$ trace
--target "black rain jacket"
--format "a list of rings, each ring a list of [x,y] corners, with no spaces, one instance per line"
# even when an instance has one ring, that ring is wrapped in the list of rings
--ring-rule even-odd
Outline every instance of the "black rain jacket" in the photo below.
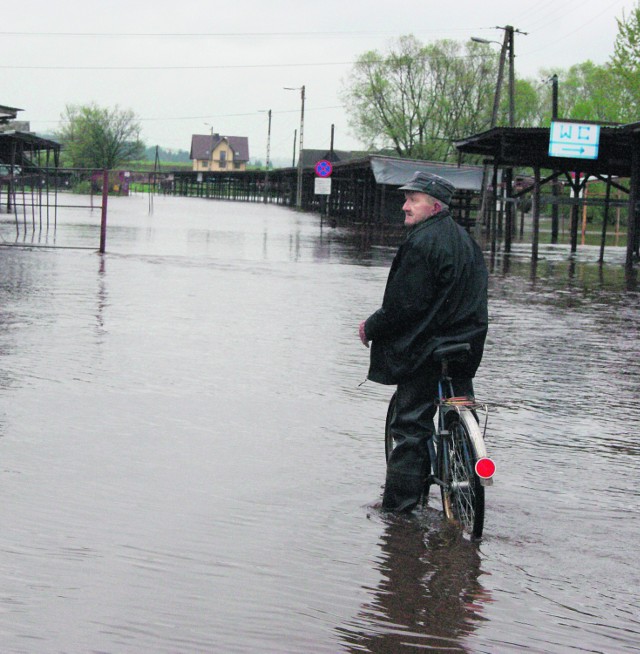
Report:
[[[481,249],[469,234],[451,218],[449,211],[445,210],[412,227],[399,248],[390,270],[381,307],[365,321],[365,331],[367,338],[372,341],[368,379],[383,384],[398,384],[417,376],[424,367],[432,367],[431,354],[440,345],[467,342],[471,344],[471,354],[466,364],[453,364],[450,371],[453,376],[473,377],[481,361],[488,324],[487,293],[487,271]]]

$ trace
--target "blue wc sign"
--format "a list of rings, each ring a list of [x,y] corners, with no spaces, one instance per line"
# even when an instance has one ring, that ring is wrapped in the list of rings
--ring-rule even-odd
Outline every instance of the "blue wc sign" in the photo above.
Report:
[[[589,159],[598,159],[600,126],[595,124],[568,122],[559,122],[555,121],[551,123],[548,155],[554,157]]]

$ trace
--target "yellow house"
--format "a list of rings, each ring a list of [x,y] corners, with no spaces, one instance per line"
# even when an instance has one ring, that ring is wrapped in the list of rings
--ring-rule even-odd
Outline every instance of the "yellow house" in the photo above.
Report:
[[[192,135],[190,158],[193,162],[193,171],[235,171],[246,170],[246,165],[249,159],[248,138],[239,136],[222,136],[218,133],[208,135]]]

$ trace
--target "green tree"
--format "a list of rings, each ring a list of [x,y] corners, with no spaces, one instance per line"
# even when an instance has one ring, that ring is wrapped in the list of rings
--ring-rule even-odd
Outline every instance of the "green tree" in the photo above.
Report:
[[[454,159],[457,155],[452,143],[453,139],[484,130],[488,128],[497,72],[497,57],[485,44],[470,42],[463,45],[454,41],[444,40],[423,46],[414,36],[404,36],[399,39],[386,56],[374,51],[367,52],[359,58],[343,88],[342,96],[350,116],[350,125],[355,135],[367,143],[370,148],[392,148],[399,156],[444,161]]]
[[[629,112],[621,97],[622,89],[619,78],[614,75],[609,64],[599,65],[589,61],[571,66],[568,70],[552,69],[542,71],[542,76],[549,77],[554,74],[558,75],[558,115],[559,119],[588,120],[606,122],[626,122]],[[544,102],[545,107],[543,124],[549,124],[551,117],[551,95],[549,91]]]
[[[520,79],[516,77],[514,88],[514,109],[515,127],[536,127],[540,126],[544,118],[545,111],[544,98],[543,92],[539,84],[531,80],[525,79]],[[509,100],[506,92],[502,94],[500,112],[501,119],[498,124],[501,125],[508,125],[508,104]]]
[[[614,45],[614,52],[610,61],[610,69],[618,84],[619,92],[618,100],[621,106],[621,114],[624,122],[632,122],[637,120],[640,113],[640,3],[638,3],[627,17],[624,13],[621,19],[617,19],[618,31]]]
[[[110,109],[91,105],[68,105],[61,117],[63,126],[56,135],[62,145],[62,158],[64,166],[83,168],[100,168],[113,169],[129,161],[140,158],[144,153],[144,145],[140,139],[141,128],[135,115],[131,110],[121,110],[117,106]]]

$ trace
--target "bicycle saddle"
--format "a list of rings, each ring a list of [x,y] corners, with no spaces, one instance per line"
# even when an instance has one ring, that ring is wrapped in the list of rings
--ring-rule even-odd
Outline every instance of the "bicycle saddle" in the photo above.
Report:
[[[451,359],[462,360],[470,353],[471,347],[469,343],[460,343],[441,346],[435,349],[432,355],[435,362],[440,362],[444,359],[451,360]]]

